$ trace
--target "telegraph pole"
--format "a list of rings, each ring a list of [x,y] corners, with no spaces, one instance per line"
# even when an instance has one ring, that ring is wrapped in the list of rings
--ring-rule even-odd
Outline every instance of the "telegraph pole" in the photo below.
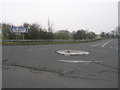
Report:
[[[50,22],[48,17],[48,32],[50,32]]]
[[[48,32],[52,32],[52,28],[53,24],[51,24],[49,18],[48,19]]]

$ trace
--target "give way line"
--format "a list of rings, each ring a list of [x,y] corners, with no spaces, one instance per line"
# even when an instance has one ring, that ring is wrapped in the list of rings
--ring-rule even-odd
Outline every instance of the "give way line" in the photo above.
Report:
[[[62,62],[75,63],[89,63],[93,62],[97,63],[104,62],[102,61],[90,61],[78,60],[58,60]]]

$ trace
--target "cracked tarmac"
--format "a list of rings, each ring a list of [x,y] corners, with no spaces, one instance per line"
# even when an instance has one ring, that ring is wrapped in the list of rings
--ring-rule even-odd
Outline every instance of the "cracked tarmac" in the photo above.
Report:
[[[26,87],[43,88],[41,87],[48,88],[65,88],[63,87],[70,88],[107,88],[117,88],[118,86],[118,66],[117,68],[118,62],[117,51],[116,49],[112,49],[99,47],[91,47],[91,45],[102,42],[105,42],[109,40],[102,40],[104,41],[90,42],[92,43],[77,44],[49,45],[43,45],[23,46],[3,46],[3,51],[8,50],[6,51],[11,51],[9,52],[3,52],[3,87],[8,88],[14,87],[17,88],[22,87]],[[90,55],[84,56],[85,55],[71,56],[65,56],[58,54],[55,53],[56,49],[57,51],[59,49],[70,49],[74,50],[78,49],[81,50],[86,50],[90,52]],[[71,60],[71,59],[75,60],[79,60],[92,61],[91,63],[74,63],[76,64],[70,63],[60,62],[57,60],[61,60],[62,59]],[[105,61],[103,62],[93,62],[95,61]],[[111,40],[114,42],[118,43],[117,42],[116,40]],[[111,43],[110,46],[114,45],[115,47],[114,43]]]

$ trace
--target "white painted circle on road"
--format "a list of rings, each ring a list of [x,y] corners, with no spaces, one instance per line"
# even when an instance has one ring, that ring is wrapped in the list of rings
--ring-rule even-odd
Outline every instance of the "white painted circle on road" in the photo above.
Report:
[[[90,53],[86,51],[74,50],[59,50],[55,52],[59,53],[57,54],[68,55],[66,56],[73,55],[88,55]]]

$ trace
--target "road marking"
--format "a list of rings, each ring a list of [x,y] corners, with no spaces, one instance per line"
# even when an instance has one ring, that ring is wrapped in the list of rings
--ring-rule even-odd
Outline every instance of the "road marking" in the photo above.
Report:
[[[97,62],[95,63],[104,62],[102,61],[90,61],[78,60],[58,60],[62,62],[75,63],[86,63]]]
[[[104,47],[108,44],[108,43],[112,41],[113,40],[110,40],[103,45],[101,46]]]
[[[114,49],[118,49],[118,47],[108,47]]]
[[[28,50],[26,51],[29,52],[30,52],[34,49],[30,49]]]
[[[96,44],[94,45],[89,45],[92,46],[99,46],[101,44]]]
[[[59,53],[57,54],[67,55],[65,56],[76,55],[86,55],[90,54],[90,53],[86,51],[74,50],[59,50],[55,52]]]
[[[2,51],[3,53],[7,53],[11,51]]]
[[[118,47],[115,47],[115,49],[118,49]]]

